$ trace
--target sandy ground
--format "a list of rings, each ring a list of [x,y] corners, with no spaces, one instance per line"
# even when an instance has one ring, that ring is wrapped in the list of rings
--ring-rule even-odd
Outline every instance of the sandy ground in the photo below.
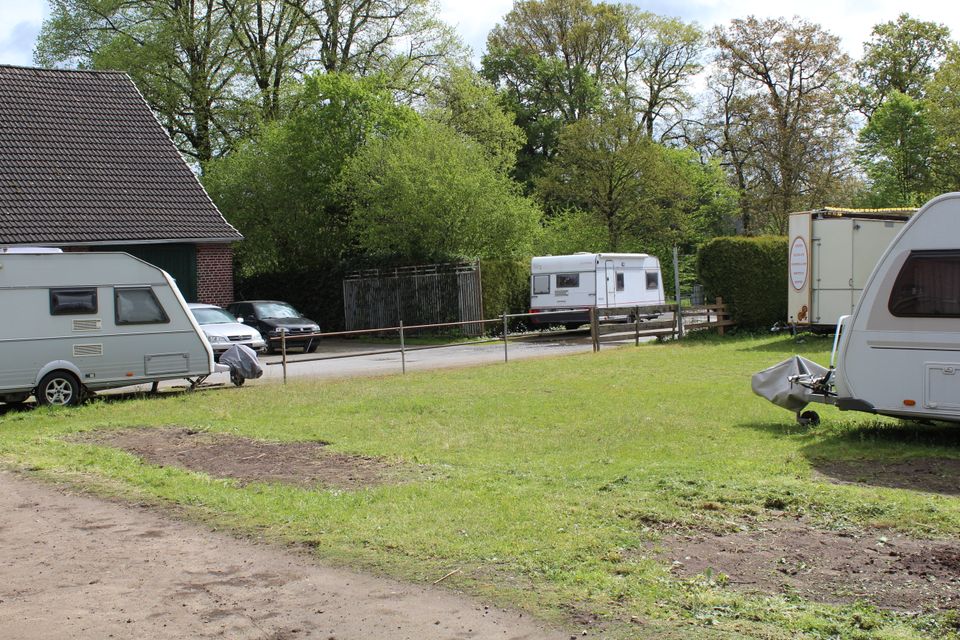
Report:
[[[566,639],[575,634],[552,629],[519,612],[497,609],[437,587],[427,588],[320,566],[307,555],[241,540],[164,516],[151,509],[107,502],[20,477],[12,472],[0,472],[0,635],[4,640],[33,639],[175,638],[286,639],[300,638],[347,639]]]

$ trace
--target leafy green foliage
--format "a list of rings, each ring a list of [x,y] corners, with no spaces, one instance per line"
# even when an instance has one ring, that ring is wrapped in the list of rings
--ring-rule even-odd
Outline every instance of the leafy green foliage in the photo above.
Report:
[[[480,263],[483,294],[483,309],[485,318],[492,318],[503,313],[525,313],[529,311],[530,295],[530,260],[482,260]]]
[[[442,262],[459,259],[494,258],[528,255],[540,221],[540,211],[534,203],[520,194],[517,185],[496,166],[484,147],[442,123],[425,121],[394,136],[369,139],[365,147],[347,164],[341,185],[341,194],[350,207],[352,231],[361,250],[372,255],[409,262]]]
[[[932,167],[935,189],[939,191],[960,191],[960,93],[957,89],[960,85],[960,45],[955,44],[951,48],[945,61],[927,87],[927,95],[924,103],[928,120],[934,136]]]
[[[380,139],[412,126],[419,119],[411,109],[396,104],[391,93],[376,79],[359,79],[339,74],[322,74],[310,77],[292,98],[297,107],[288,118],[265,124],[255,137],[228,156],[208,163],[203,179],[206,188],[227,219],[243,233],[246,239],[238,248],[237,257],[242,275],[306,268],[339,260],[351,246],[346,208],[337,198],[335,187],[348,160],[371,138]]]
[[[854,88],[854,105],[869,117],[895,92],[917,99],[923,98],[926,85],[931,79],[950,47],[950,29],[943,24],[918,20],[910,17],[908,13],[901,13],[895,21],[890,21],[874,26],[870,39],[864,45],[864,55],[855,65],[859,83]]]
[[[429,116],[449,126],[473,140],[485,149],[494,167],[501,171],[511,171],[517,162],[517,154],[523,143],[524,135],[522,130],[514,124],[513,117],[503,109],[495,88],[469,68],[456,66],[441,81],[431,100],[431,108],[428,112]]]
[[[873,114],[869,124],[859,133],[858,159],[871,183],[870,207],[920,206],[931,194],[931,158],[934,141],[933,132],[926,119],[922,104],[905,94],[893,91]]]
[[[705,243],[698,252],[697,271],[709,298],[719,296],[730,306],[732,318],[743,328],[765,328],[787,318],[787,275],[788,251],[787,238],[776,236],[757,237],[718,237]]]

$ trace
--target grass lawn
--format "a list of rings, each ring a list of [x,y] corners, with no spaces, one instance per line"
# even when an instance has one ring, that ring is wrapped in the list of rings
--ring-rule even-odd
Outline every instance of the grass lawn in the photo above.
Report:
[[[831,484],[815,472],[823,461],[959,457],[960,429],[911,426],[823,407],[820,427],[798,428],[791,414],[751,394],[750,374],[798,352],[824,364],[829,360],[830,340],[813,338],[799,345],[787,337],[696,340],[465,369],[370,379],[233,388],[159,398],[96,403],[74,410],[40,410],[0,415],[0,462],[126,498],[176,505],[192,518],[273,539],[308,544],[322,560],[429,583],[458,568],[444,583],[563,622],[600,623],[607,637],[694,638],[955,638],[960,615],[889,613],[863,604],[825,605],[790,594],[747,595],[713,573],[679,579],[654,552],[666,529],[722,531],[778,517],[802,515],[824,529],[884,527],[920,538],[956,538],[960,530],[960,497],[859,483]],[[309,489],[276,483],[245,484],[172,467],[152,466],[119,449],[65,441],[74,432],[125,428],[134,426],[180,426],[274,441],[326,440],[338,452],[375,456],[425,469],[404,483],[354,491]]]

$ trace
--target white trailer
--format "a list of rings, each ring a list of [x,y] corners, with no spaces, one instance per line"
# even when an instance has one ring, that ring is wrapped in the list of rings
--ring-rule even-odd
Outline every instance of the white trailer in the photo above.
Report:
[[[14,251],[0,253],[0,308],[4,317],[0,327],[0,402],[17,403],[34,394],[39,404],[76,405],[87,392],[184,377],[196,382],[214,372],[229,369],[215,364],[211,347],[171,277],[162,270],[125,253],[22,253]]]
[[[665,302],[662,278],[658,258],[645,254],[607,253],[579,253],[571,255],[533,257],[531,263],[531,304],[532,324],[544,326],[561,323],[571,329],[589,321],[589,309],[623,309],[661,305]]]
[[[916,209],[887,209],[869,210],[825,208],[820,210],[792,213],[789,217],[789,233],[788,320],[790,324],[813,329],[832,329],[840,317],[851,313],[858,301],[867,279],[884,251]]]
[[[904,226],[879,259],[852,314],[839,319],[830,369],[811,373],[803,370],[787,377],[777,389],[776,366],[754,375],[754,390],[784,407],[796,410],[801,421],[818,419],[813,412],[800,413],[804,402],[834,403],[838,408],[904,418],[960,422],[960,193],[949,193],[928,202]]]

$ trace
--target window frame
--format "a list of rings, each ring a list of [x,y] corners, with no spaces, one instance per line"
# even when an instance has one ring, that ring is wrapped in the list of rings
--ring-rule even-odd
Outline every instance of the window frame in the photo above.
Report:
[[[559,273],[555,274],[556,282],[556,289],[576,289],[580,287],[580,272],[567,272],[565,273]],[[570,279],[574,284],[561,284],[561,278]]]
[[[909,279],[914,279],[915,275],[911,267],[920,262],[947,259],[957,263],[957,271],[960,276],[960,250],[912,250],[900,268],[892,286],[887,301],[887,309],[892,316],[899,318],[929,318],[933,319],[946,318],[960,318],[960,301],[956,300],[952,303],[957,309],[954,313],[935,313],[927,311],[909,310],[905,311],[897,308],[910,298],[902,296],[908,289],[904,280]],[[960,299],[960,290],[956,295]]]
[[[543,295],[551,293],[551,281],[550,274],[534,274],[532,277],[532,282],[531,284],[533,295]],[[539,279],[546,281],[546,288],[544,291],[542,288],[538,289],[537,283]]]
[[[170,320],[169,316],[161,303],[152,287],[148,286],[134,286],[130,287],[114,287],[114,312],[115,324],[118,326],[133,326],[142,325],[169,324]],[[136,321],[122,320],[120,316],[120,293],[130,291],[144,291],[148,292],[156,305],[162,316],[161,320],[141,321]]]
[[[99,309],[99,295],[97,287],[58,287],[49,289],[49,308],[51,316],[78,315],[93,315],[98,313]],[[93,307],[91,311],[90,308],[74,310],[66,310],[58,309],[59,305],[55,301],[55,296],[66,293],[72,293],[77,294],[88,293],[92,293],[93,297]]]
[[[645,271],[645,278],[646,290],[658,290],[660,285],[660,275],[658,271]],[[652,276],[652,282],[650,281]]]

